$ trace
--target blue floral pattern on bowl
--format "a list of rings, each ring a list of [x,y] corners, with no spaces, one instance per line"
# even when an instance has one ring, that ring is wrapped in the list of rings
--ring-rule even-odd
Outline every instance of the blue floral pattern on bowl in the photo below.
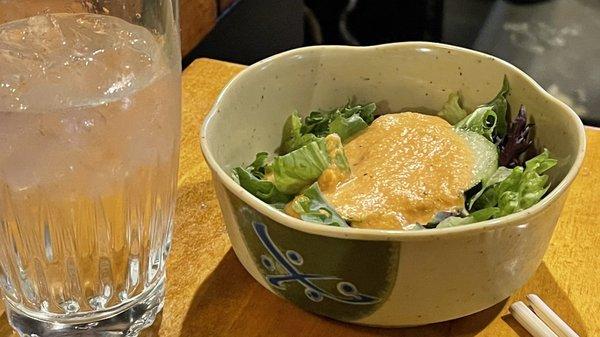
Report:
[[[340,277],[315,274],[309,274],[301,272],[298,268],[305,262],[301,254],[293,250],[287,250],[284,254],[270,237],[266,226],[262,223],[254,221],[253,226],[254,230],[259,239],[271,256],[261,255],[261,264],[268,270],[272,272],[276,271],[275,265],[278,264],[287,272],[283,274],[271,274],[264,276],[269,284],[281,290],[286,290],[285,283],[296,282],[302,285],[305,289],[304,291],[307,298],[314,302],[320,302],[325,298],[343,303],[360,305],[377,303],[381,300],[376,297],[360,293],[355,285],[347,281],[343,281]],[[319,287],[316,282],[320,280],[339,280],[336,286],[339,295],[327,291]]]
[[[361,240],[343,240],[311,234],[288,227],[273,220],[250,207],[233,194],[226,192],[235,218],[234,225],[229,231],[238,231],[240,237],[243,241],[244,249],[249,255],[258,274],[252,274],[260,280],[273,292],[306,310],[335,319],[346,321],[355,321],[370,315],[386,302],[396,280],[401,247],[401,243]]]

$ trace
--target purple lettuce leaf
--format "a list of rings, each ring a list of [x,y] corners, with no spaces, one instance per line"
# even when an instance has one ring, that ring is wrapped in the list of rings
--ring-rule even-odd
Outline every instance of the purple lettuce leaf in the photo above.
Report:
[[[535,125],[527,122],[527,115],[525,106],[521,104],[518,114],[509,126],[507,134],[503,137],[499,145],[499,165],[511,168],[518,166],[523,166],[524,162],[533,154],[537,154],[533,146],[533,132]]]

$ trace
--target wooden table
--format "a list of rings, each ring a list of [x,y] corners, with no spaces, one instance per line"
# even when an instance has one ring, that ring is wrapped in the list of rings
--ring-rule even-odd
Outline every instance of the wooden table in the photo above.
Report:
[[[600,165],[600,130],[588,129],[588,152],[582,171],[573,186],[549,248],[541,265],[527,284],[509,299],[482,312],[460,319],[421,327],[404,329],[384,329],[355,326],[312,315],[273,295],[254,281],[237,260],[230,246],[213,189],[209,170],[200,152],[198,129],[203,119],[221,89],[243,67],[219,61],[200,59],[187,68],[183,77],[183,122],[178,206],[172,252],[169,260],[167,297],[163,313],[154,326],[142,334],[146,336],[180,337],[211,336],[337,336],[468,337],[530,336],[508,313],[507,308],[510,303],[524,298],[525,293],[536,292],[552,307],[582,336],[600,336],[600,320],[597,313],[600,308],[600,228],[597,224],[595,207],[600,203],[600,175],[593,165]],[[9,336],[10,330],[5,317],[0,316],[0,337]]]

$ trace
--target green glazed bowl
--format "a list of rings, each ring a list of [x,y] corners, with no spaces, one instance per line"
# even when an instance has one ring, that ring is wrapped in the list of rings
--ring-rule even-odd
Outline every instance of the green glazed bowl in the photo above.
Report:
[[[202,151],[209,165],[230,239],[238,258],[251,275],[267,289],[306,310],[342,321],[375,326],[400,326],[419,325],[453,319],[485,309],[503,300],[526,282],[538,267],[550,240],[569,188],[581,165],[585,150],[585,133],[579,118],[570,108],[551,96],[523,72],[506,62],[485,54],[448,45],[420,42],[410,42],[367,47],[320,46],[297,49],[274,56],[248,67],[229,83],[217,99],[201,130]],[[439,110],[450,92],[460,90],[466,107],[472,108],[495,96],[505,74],[512,85],[509,100],[513,111],[524,103],[536,126],[537,145],[547,147],[560,162],[551,172],[552,190],[541,202],[527,210],[505,217],[462,227],[407,232],[385,230],[331,227],[302,221],[278,212],[244,190],[229,177],[231,168],[252,161],[255,153],[261,151],[273,152],[279,144],[284,120],[295,110],[305,113],[316,108],[326,109],[342,105],[351,97],[358,102],[376,102],[383,112],[413,111],[428,112]]]

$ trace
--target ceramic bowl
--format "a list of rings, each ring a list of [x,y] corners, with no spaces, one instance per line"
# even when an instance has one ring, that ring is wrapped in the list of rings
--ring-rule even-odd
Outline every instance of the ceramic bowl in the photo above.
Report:
[[[567,191],[580,167],[585,152],[585,136],[583,126],[576,114],[567,106],[551,96],[522,71],[504,61],[483,53],[441,44],[417,42],[391,44],[369,47],[321,46],[302,48],[276,55],[246,68],[225,87],[205,121],[201,131],[202,150],[212,172],[214,184],[230,239],[238,258],[251,275],[267,289],[306,310],[342,321],[375,326],[399,326],[418,325],[453,319],[483,310],[507,298],[530,278],[540,263],[550,240],[565,200]],[[273,152],[279,144],[284,121],[294,109],[304,114],[317,107],[326,109],[343,105],[350,98],[360,102],[376,102],[383,112],[415,111],[428,112],[439,110],[450,92],[460,90],[466,108],[472,108],[491,99],[497,93],[504,75],[508,77],[511,87],[509,99],[513,112],[523,103],[536,125],[536,144],[548,148],[559,163],[551,172],[552,189],[539,203],[527,210],[508,216],[467,226],[435,230],[407,231],[331,227],[302,221],[283,214],[265,204],[243,189],[230,178],[230,168],[252,161],[255,153],[261,151]]]

